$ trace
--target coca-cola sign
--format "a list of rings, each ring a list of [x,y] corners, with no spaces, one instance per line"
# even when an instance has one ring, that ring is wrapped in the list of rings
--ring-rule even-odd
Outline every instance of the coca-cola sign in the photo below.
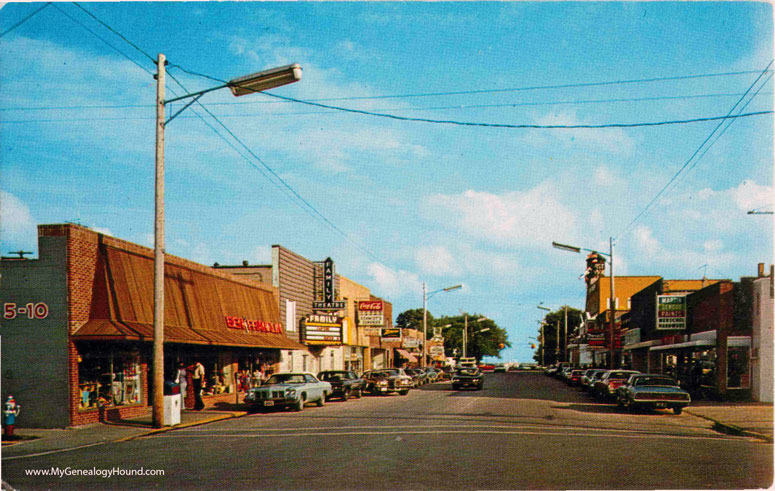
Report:
[[[383,311],[383,302],[380,300],[372,300],[370,301],[362,301],[358,302],[358,311]]]
[[[362,301],[358,302],[357,310],[358,312],[358,324],[361,326],[384,326],[384,306],[382,300],[370,300],[368,301]]]

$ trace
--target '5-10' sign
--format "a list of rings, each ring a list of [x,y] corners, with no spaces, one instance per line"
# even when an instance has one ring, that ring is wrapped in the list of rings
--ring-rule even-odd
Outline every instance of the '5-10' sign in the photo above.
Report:
[[[29,303],[21,307],[17,307],[17,304],[13,303],[4,303],[4,319],[10,320],[15,318],[19,315],[25,315],[30,319],[43,319],[47,317],[49,312],[48,306],[44,303],[40,302],[41,303]]]

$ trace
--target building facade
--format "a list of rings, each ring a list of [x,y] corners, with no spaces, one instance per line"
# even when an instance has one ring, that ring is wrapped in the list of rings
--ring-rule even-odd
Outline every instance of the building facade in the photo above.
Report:
[[[154,389],[148,374],[152,358],[153,324],[153,250],[76,225],[39,225],[39,259],[1,261],[0,297],[4,306],[2,350],[3,398],[11,392],[25,407],[24,424],[35,427],[64,427],[114,419],[123,419],[148,412]],[[304,346],[286,336],[281,322],[276,288],[242,279],[172,255],[165,255],[165,283],[164,335],[165,379],[173,379],[179,362],[189,366],[197,361],[204,363],[206,380],[205,397],[212,403],[218,400],[235,401],[238,389],[238,374],[261,364],[272,366],[280,362],[280,350],[305,350]],[[190,382],[186,405],[193,405],[193,390]]]

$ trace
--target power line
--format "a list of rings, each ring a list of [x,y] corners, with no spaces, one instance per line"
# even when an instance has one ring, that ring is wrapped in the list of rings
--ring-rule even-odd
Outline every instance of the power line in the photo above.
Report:
[[[66,17],[75,23],[94,36],[110,48],[118,53],[132,63],[147,73],[152,75],[152,72],[141,65],[119,49],[114,46],[109,42],[103,38],[81,22],[66,12],[55,4],[51,5],[58,11]]]
[[[315,207],[280,176],[262,159],[252,150],[238,137],[216,116],[203,104],[197,100],[196,104],[202,108],[212,118],[246,151],[268,171],[273,176],[276,181],[270,178],[258,167],[251,163],[252,166],[261,172],[261,174],[282,191],[284,187],[287,191],[284,193],[290,192],[293,196],[289,196],[291,201],[295,203],[308,213],[314,219],[318,221],[321,219],[330,227],[365,253],[380,263],[384,262],[373,253],[351,237],[332,222]],[[185,90],[188,91],[173,75],[169,75],[173,80]],[[277,182],[282,184],[282,188]],[[298,203],[303,203],[305,207]],[[295,195],[296,200],[292,199]]]
[[[689,165],[718,130],[729,118],[724,118],[711,132],[695,151],[683,165],[660,190],[645,207],[625,228],[619,235],[623,235],[628,230],[649,210],[666,191],[668,188]],[[768,73],[773,61],[770,61],[766,68],[759,75],[738,101],[734,105],[729,111],[728,116],[730,116],[745,98],[748,93],[753,89],[765,73]],[[748,102],[753,99],[753,96]]]
[[[132,47],[139,52],[148,58],[152,63],[156,62],[155,58],[130,41],[120,33],[114,29],[106,23],[101,20],[88,10],[86,9],[77,2],[73,2],[74,5],[83,11],[92,18],[107,29],[123,40]]]
[[[47,3],[37,9],[9,28],[5,31],[0,34],[0,38],[4,37],[4,36],[17,28],[26,22],[40,12],[50,5],[51,5],[51,2],[47,2]]]
[[[479,89],[458,91],[401,94],[376,96],[355,96],[321,99],[323,101],[338,101],[367,100],[401,98],[426,97],[457,95],[467,95],[489,93],[496,93],[573,88],[618,85],[672,81],[729,76],[734,76],[759,73],[759,70],[747,71],[728,72],[688,75],[672,76],[593,82],[586,82],[562,84],[543,85],[498,89]],[[197,76],[221,83],[226,83],[223,80],[204,74],[184,69],[178,65],[173,65],[169,68],[176,67],[191,75]]]
[[[349,236],[326,217],[294,189],[240,139],[206,107],[200,101],[195,102],[205,111],[243,148],[260,163],[290,192],[308,208],[303,207],[295,200],[291,198],[292,202],[296,202],[301,208],[310,213],[314,220],[322,220],[345,238],[354,244],[364,252],[377,261],[382,262],[377,256]],[[93,14],[74,2],[74,4],[89,15],[94,19],[148,58],[155,64],[156,60],[113,28],[102,21]],[[77,23],[96,36],[128,59],[132,60],[125,54],[105,41],[80,23]],[[273,184],[282,190],[280,186],[257,166],[253,165],[266,178]],[[218,136],[225,140],[225,138],[197,113],[196,113]],[[170,74],[170,77],[187,92],[188,91],[183,84]],[[232,145],[230,145],[242,158],[247,158]],[[75,21],[72,17],[68,17]],[[310,211],[314,212],[314,215]]]
[[[588,99],[533,102],[525,102],[486,104],[464,104],[441,106],[421,106],[394,108],[387,108],[375,109],[375,111],[410,111],[433,110],[464,109],[494,108],[532,106],[575,105],[632,102],[651,102],[663,100],[681,100],[726,97],[737,97],[743,94],[738,93],[716,93],[626,98]],[[0,111],[14,111],[31,112],[55,110],[113,109],[154,108],[153,104],[94,105],[60,106],[17,107],[0,108]],[[212,106],[244,106],[256,104],[291,104],[290,101],[265,100],[254,102],[213,102],[207,105]],[[283,116],[292,115],[331,114],[331,111],[307,111],[303,112],[273,113],[268,115],[272,116],[279,115]],[[221,114],[220,117],[251,117],[257,114],[234,115]],[[309,99],[313,102],[326,101],[330,99]],[[771,95],[771,92],[765,93]]]
[[[376,112],[352,109],[316,103],[265,92],[261,92],[271,97],[333,110],[397,120],[401,121],[422,122],[436,124],[444,124],[460,126],[517,129],[592,129],[615,128],[626,128],[659,126],[723,120],[735,118],[755,116],[772,113],[774,111],[763,111],[741,114],[734,116],[719,116],[651,122],[623,123],[586,124],[558,125],[518,124],[469,122],[452,120],[441,120],[426,118],[414,118]]]

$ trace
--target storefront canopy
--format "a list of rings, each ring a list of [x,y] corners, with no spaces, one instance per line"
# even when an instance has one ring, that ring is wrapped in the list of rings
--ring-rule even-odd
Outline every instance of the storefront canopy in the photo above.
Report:
[[[403,349],[397,349],[397,351],[401,356],[403,358],[413,363],[418,361],[417,357],[411,353]]]
[[[306,346],[288,338],[283,330],[275,292],[272,287],[234,277],[225,273],[168,255],[165,265],[165,307],[164,334],[165,342],[208,345],[307,350]],[[153,341],[153,257],[141,250],[122,248],[123,240],[111,245],[109,238],[105,237],[105,243],[101,244],[95,274],[90,319],[72,334],[73,340],[120,340]]]

